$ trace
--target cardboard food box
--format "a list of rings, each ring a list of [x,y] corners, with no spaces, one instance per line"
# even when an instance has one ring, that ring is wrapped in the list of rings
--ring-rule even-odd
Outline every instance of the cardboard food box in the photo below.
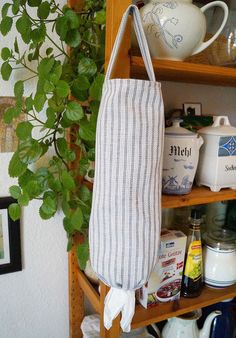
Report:
[[[136,291],[136,296],[139,302],[146,308],[153,306],[158,303],[172,301],[179,298],[180,294],[183,271],[187,237],[183,232],[176,230],[162,229],[161,234],[159,253],[159,260],[147,283],[143,287]]]

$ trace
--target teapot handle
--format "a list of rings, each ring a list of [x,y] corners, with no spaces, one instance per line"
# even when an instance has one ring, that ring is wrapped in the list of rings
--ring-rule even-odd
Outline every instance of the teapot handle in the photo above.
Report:
[[[204,13],[204,12],[208,9],[212,7],[217,6],[222,8],[224,12],[224,17],[221,25],[217,31],[208,41],[204,42],[203,42],[198,46],[196,48],[193,52],[192,55],[199,53],[208,47],[219,35],[223,29],[226,23],[228,16],[228,8],[226,4],[224,2],[220,1],[214,1],[210,3],[209,3],[199,9]]]

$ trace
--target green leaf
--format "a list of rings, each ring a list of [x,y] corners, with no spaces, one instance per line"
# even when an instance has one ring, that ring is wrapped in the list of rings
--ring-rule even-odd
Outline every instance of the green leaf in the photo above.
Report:
[[[12,157],[10,161],[8,169],[8,174],[9,172],[10,177],[18,177],[23,174],[26,170],[27,168],[27,164],[22,162],[19,157],[19,156],[18,152],[15,152]]]
[[[12,11],[13,15],[14,15],[18,14],[20,6],[20,0],[14,0],[13,2]]]
[[[40,208],[42,212],[50,217],[51,217],[56,213],[57,209],[57,202],[55,197],[53,198],[52,196],[48,196],[45,198],[43,198],[43,202]]]
[[[95,141],[96,135],[96,126],[92,123],[91,123],[86,119],[84,119],[80,121],[80,124],[79,135],[83,140],[88,141]]]
[[[70,173],[65,170],[64,170],[61,175],[61,180],[62,184],[66,189],[71,190],[75,188],[75,182]]]
[[[15,111],[15,107],[11,107],[7,109],[4,114],[4,121],[7,125],[8,124],[12,123],[13,117],[14,119]]]
[[[97,68],[96,64],[93,60],[89,58],[83,57],[79,62],[78,67],[78,71],[79,75],[84,75],[88,77],[90,77],[96,74],[97,70]]]
[[[86,266],[86,264],[89,258],[89,246],[88,242],[84,242],[86,243],[79,244],[77,248],[77,256],[81,270],[84,270]]]
[[[18,178],[18,183],[20,187],[24,190],[27,185],[27,183],[33,179],[34,175],[34,174],[31,170],[27,169],[26,169],[24,173],[20,176]]]
[[[95,19],[94,22],[100,25],[105,25],[106,21],[106,13],[104,9],[101,10],[97,12],[96,13]]]
[[[87,158],[81,158],[79,162],[79,173],[81,176],[85,176],[88,170],[89,166],[89,162]]]
[[[75,230],[80,231],[83,223],[83,214],[80,208],[78,207],[72,214],[70,220],[71,218],[71,222]]]
[[[44,23],[42,23],[39,28],[37,28],[33,30],[32,30],[30,35],[32,40],[35,44],[42,42],[44,42],[46,37],[46,27]],[[37,60],[38,56],[38,52],[35,57],[34,55],[32,59],[36,58]]]
[[[28,195],[30,199],[36,198],[37,197],[42,193],[42,189],[39,182],[36,180],[31,180],[27,182],[25,188],[24,186],[25,191]]]
[[[32,98],[32,95],[31,95],[25,99],[25,106],[28,112],[32,110],[33,108],[33,104],[34,102]]]
[[[59,97],[63,98],[68,96],[70,92],[70,88],[67,82],[63,81],[64,80],[59,80],[56,86],[55,91],[56,95]]]
[[[46,55],[49,56],[52,52],[53,54],[53,48],[50,47],[46,49]]]
[[[17,125],[16,132],[17,137],[21,140],[25,140],[30,137],[31,137],[31,133],[33,128],[33,126],[30,122],[26,121],[22,121],[24,122],[21,122]]]
[[[20,206],[16,203],[12,203],[8,208],[9,214],[12,220],[15,221],[19,219],[21,215],[21,211]]]
[[[42,148],[38,141],[37,141],[33,139],[27,139],[26,141],[22,141],[19,145],[18,150],[19,158],[23,163],[28,164],[36,162],[40,157],[42,153]]]
[[[68,31],[66,36],[65,41],[69,46],[74,48],[79,46],[81,42],[81,36],[78,30],[77,29],[73,29],[73,30]]]
[[[24,91],[24,85],[23,81],[20,80],[16,82],[14,86],[14,95],[19,99],[21,99],[23,95]]]
[[[94,99],[100,101],[102,93],[102,89],[105,76],[103,75],[105,74],[98,74],[95,79],[90,88],[90,96]]]
[[[38,17],[41,19],[47,19],[48,16],[50,12],[50,6],[49,2],[45,1],[41,3],[38,8],[37,13]]]
[[[56,19],[56,31],[57,33],[60,37],[62,41],[64,41],[66,37],[69,27],[68,28],[68,23],[67,18],[63,17],[65,16],[61,16]]]
[[[2,18],[6,17],[8,13],[8,11],[11,5],[12,7],[12,4],[10,3],[6,3],[2,6],[1,15],[2,13]]]
[[[55,60],[51,57],[49,58],[45,58],[41,60],[39,65],[37,69],[40,77],[45,78],[47,78],[51,71],[54,65]]]
[[[73,234],[74,232],[74,228],[72,223],[69,217],[64,217],[63,221],[63,225],[66,232],[70,234]]]
[[[37,7],[40,6],[40,5],[42,1],[43,0],[27,0],[29,6],[33,7]]]
[[[16,21],[16,27],[19,33],[20,33],[23,40],[27,45],[30,41],[31,26],[32,26],[30,19],[27,14],[28,13],[24,12],[23,13],[20,18]]]
[[[22,194],[18,197],[18,204],[21,206],[27,206],[29,204],[29,200],[30,200],[29,196],[26,192],[22,192],[24,193]]]
[[[65,14],[65,17],[67,21],[68,25],[70,29],[75,29],[79,27],[80,25],[80,19],[78,15],[76,14],[74,10],[68,9],[67,10]]]
[[[43,89],[45,93],[48,93],[53,92],[53,91],[55,88],[54,84],[47,80],[45,80]]]
[[[89,89],[90,85],[90,83],[88,79],[85,75],[80,75],[74,80],[73,84],[77,87],[78,90],[85,90]]]
[[[74,101],[70,101],[67,106],[66,113],[67,118],[72,121],[78,121],[83,118],[84,114],[81,105]]]
[[[10,194],[13,198],[18,199],[21,194],[21,190],[19,186],[15,185],[14,185],[10,187],[9,190]]]
[[[10,64],[6,61],[2,64],[1,68],[1,72],[3,80],[8,81],[10,77],[12,72],[12,68]]]
[[[73,245],[72,237],[70,235],[68,238],[67,248],[67,252],[68,252],[72,249]]]
[[[62,188],[61,183],[59,180],[59,179],[54,178],[50,178],[48,184],[49,182],[49,188],[56,192],[60,192]]]
[[[6,36],[11,29],[13,23],[13,19],[11,17],[5,16],[2,20],[0,24],[0,30],[3,36]]]
[[[11,52],[9,48],[5,47],[3,49],[2,47],[1,53],[1,57],[3,60],[4,61],[8,60],[10,58],[11,54]]]
[[[37,93],[36,94],[34,98],[34,106],[37,112],[40,112],[43,108],[46,100],[46,96],[45,94]]]
[[[15,38],[14,45],[14,49],[15,53],[19,54],[19,48],[17,38]]]
[[[92,194],[90,190],[84,185],[82,185],[79,190],[79,197],[82,201],[86,202],[91,200]]]

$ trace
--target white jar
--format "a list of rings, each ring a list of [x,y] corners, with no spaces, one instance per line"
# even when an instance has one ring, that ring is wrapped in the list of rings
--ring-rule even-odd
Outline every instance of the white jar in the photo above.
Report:
[[[183,120],[174,120],[172,126],[165,129],[164,148],[163,169],[162,184],[162,192],[165,194],[171,194],[176,195],[187,194],[191,192],[192,186],[198,163],[199,153],[199,149],[203,143],[202,137],[184,128],[180,127],[180,122]]]
[[[220,288],[225,287],[232,285],[236,283],[236,244],[235,233],[229,230],[223,229],[210,232],[205,238],[206,244],[203,250],[204,274],[204,280],[207,285]]]
[[[214,122],[212,126],[203,128],[197,131],[204,138],[204,145],[201,149],[200,153],[199,164],[196,176],[196,181],[198,186],[204,185],[209,187],[212,191],[216,192],[223,188],[227,188],[236,189],[236,127],[232,127],[227,116],[214,116]]]

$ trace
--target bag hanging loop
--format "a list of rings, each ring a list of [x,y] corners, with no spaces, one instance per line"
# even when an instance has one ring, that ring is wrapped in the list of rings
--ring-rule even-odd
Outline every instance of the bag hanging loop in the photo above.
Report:
[[[147,72],[150,81],[156,82],[155,74],[154,71],[150,54],[148,45],[146,39],[141,20],[140,15],[138,8],[134,5],[130,5],[127,9],[123,15],[117,35],[113,48],[109,62],[106,74],[105,80],[110,79],[114,64],[123,38],[127,23],[129,15],[130,13],[133,17],[133,21],[134,29],[137,39]]]

